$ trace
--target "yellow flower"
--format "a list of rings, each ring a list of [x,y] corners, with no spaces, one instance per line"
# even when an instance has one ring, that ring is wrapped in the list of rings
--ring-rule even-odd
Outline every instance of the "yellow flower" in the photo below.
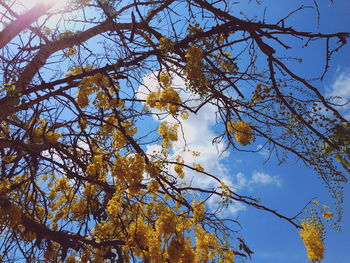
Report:
[[[45,139],[48,143],[53,144],[55,144],[58,140],[58,139],[62,137],[63,136],[59,133],[55,132],[49,132],[45,134]]]
[[[2,159],[2,160],[5,164],[9,164],[10,163],[14,160],[15,160],[17,156],[15,155],[6,155],[8,156],[4,156]]]
[[[179,177],[179,178],[183,179],[185,174],[183,170],[184,166],[183,167],[184,161],[181,156],[177,156],[176,161],[178,164],[175,165],[174,168],[175,171]]]
[[[171,83],[170,81],[170,77],[168,73],[166,72],[162,72],[159,77],[160,81],[163,85],[168,87],[168,85],[169,87]]]
[[[148,95],[146,99],[146,103],[149,107],[158,109],[159,110],[163,110],[167,108],[172,115],[176,115],[178,111],[179,107],[182,103],[182,101],[178,93],[173,89],[169,87],[164,90],[160,92],[152,92]],[[166,84],[167,79],[163,79],[163,80]]]
[[[188,112],[183,110],[183,111],[180,112],[180,115],[183,120],[187,120],[189,116]]]
[[[162,53],[167,54],[165,53],[171,52],[169,53],[173,52],[174,48],[174,46],[175,44],[165,36],[162,36],[159,40],[159,49],[160,49]]]
[[[313,220],[310,224],[310,222],[302,221],[302,225],[303,229],[299,232],[300,237],[302,238],[306,249],[308,258],[312,261],[319,261],[323,259],[324,255],[324,246],[322,236],[322,228],[320,225],[313,223]]]
[[[200,172],[203,172],[204,170],[205,169],[201,166],[202,165],[198,163],[194,163],[193,165],[193,169],[194,168]]]
[[[167,122],[163,122],[158,128],[158,131],[159,133],[162,137],[162,146],[164,149],[170,147],[172,147],[172,142],[178,140],[178,137],[177,132],[178,126],[177,124],[173,125],[171,125]]]
[[[205,214],[205,207],[204,202],[196,203],[198,202],[193,201],[192,206],[193,204],[193,218],[194,222],[198,222],[202,220],[204,218]]]
[[[178,216],[173,212],[171,208],[167,207],[162,208],[162,209],[159,213],[156,224],[156,228],[158,233],[163,235],[164,237],[168,237],[169,235],[174,233],[176,232],[177,218]]]
[[[71,56],[75,54],[76,54],[76,52],[75,48],[69,48],[66,54],[67,56]]]
[[[140,189],[142,178],[143,180],[143,174],[145,170],[145,161],[144,157],[138,154],[135,154],[130,156],[122,156],[118,158],[115,162],[115,166],[113,170],[113,174],[117,181],[122,185],[128,188],[129,193],[133,195],[138,193]]]
[[[333,213],[331,212],[324,212],[322,216],[326,218],[332,218],[333,217]]]
[[[247,145],[251,143],[251,141],[253,138],[253,133],[252,129],[249,124],[249,123],[243,121],[239,121],[236,123],[232,121],[227,124],[227,131],[235,135],[235,138],[239,144],[243,145]]]

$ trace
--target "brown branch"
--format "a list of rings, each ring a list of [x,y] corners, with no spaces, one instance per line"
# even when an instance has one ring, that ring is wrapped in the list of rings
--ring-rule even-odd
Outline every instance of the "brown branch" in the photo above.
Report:
[[[14,38],[22,31],[27,28],[41,16],[45,14],[55,3],[54,1],[49,1],[43,2],[45,1],[41,2],[40,2],[24,14],[19,16],[18,19],[13,22],[9,25],[1,32],[0,33],[0,49],[4,47],[7,44]]]
[[[20,223],[24,225],[27,231],[34,232],[37,236],[37,238],[44,238],[48,240],[54,241],[60,244],[64,248],[71,248],[75,250],[83,249],[86,245],[90,245],[97,248],[101,247],[110,246],[120,246],[125,245],[125,242],[121,240],[116,240],[104,241],[98,242],[93,239],[88,239],[78,234],[74,234],[69,232],[63,231],[54,231],[47,227],[47,226],[37,222],[32,218],[22,212],[20,219]],[[5,211],[14,206],[10,201],[0,197],[0,206],[3,211]]]

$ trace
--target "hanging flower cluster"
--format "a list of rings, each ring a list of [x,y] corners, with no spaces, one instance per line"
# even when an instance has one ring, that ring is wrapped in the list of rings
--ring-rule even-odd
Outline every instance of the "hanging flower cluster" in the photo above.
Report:
[[[247,145],[250,144],[253,138],[253,133],[252,129],[249,124],[249,123],[242,121],[234,122],[232,121],[227,124],[227,129],[230,133],[235,135],[235,138],[239,144],[243,145]]]
[[[39,119],[38,121],[39,127],[36,127],[32,129],[30,133],[31,141],[34,143],[40,143],[45,142],[51,144],[55,144],[62,136],[60,133],[52,131],[50,131],[50,129],[47,124],[47,121],[43,119]]]
[[[163,54],[170,53],[172,53],[174,49],[174,42],[173,42],[166,37],[167,36],[162,36],[159,40],[159,48]]]
[[[115,98],[110,98],[115,92],[114,88],[119,86],[119,83],[111,78],[109,78],[100,73],[98,73],[91,76],[84,77],[79,84],[79,88],[77,92],[77,98],[76,96],[77,104],[82,108],[86,108],[89,104],[89,98],[92,94],[96,94],[93,101],[94,105],[100,108],[108,109],[112,109],[121,106],[119,101]],[[65,75],[68,77],[80,74],[84,72],[89,72],[95,69],[91,66],[82,67],[78,65],[72,67],[70,72]]]
[[[185,56],[187,63],[184,70],[185,73],[188,81],[188,83],[190,90],[200,95],[201,95],[205,94],[208,88],[208,81],[205,76],[203,72],[203,64],[202,60],[203,58],[203,54],[202,49],[198,47],[193,45],[189,47]]]
[[[143,174],[145,170],[145,162],[144,157],[138,154],[134,154],[129,156],[121,156],[115,161],[115,165],[113,170],[113,174],[116,179],[121,185],[125,185],[128,189],[130,194],[137,194],[140,189],[142,178],[143,180]]]
[[[158,128],[158,131],[159,133],[162,137],[162,148],[164,149],[173,147],[172,146],[172,142],[178,140],[177,130],[178,128],[178,124],[172,125],[167,122],[163,122]]]
[[[316,220],[311,219],[311,220],[306,221],[302,221],[302,225],[303,229],[299,232],[300,237],[302,238],[307,252],[307,256],[311,262],[317,262],[322,260],[324,256],[324,249],[325,251],[323,240],[324,231],[324,227],[321,223]]]
[[[147,96],[146,101],[146,102],[149,107],[154,108],[160,110],[168,109],[169,111],[172,115],[176,115],[180,106],[182,103],[182,101],[179,95],[173,88],[169,87],[159,92],[152,92]],[[163,78],[163,82],[167,81],[164,76]]]

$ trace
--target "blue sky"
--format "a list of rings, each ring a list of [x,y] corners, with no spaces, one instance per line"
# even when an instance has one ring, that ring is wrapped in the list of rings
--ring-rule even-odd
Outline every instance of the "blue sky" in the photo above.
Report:
[[[217,150],[223,149],[224,145],[220,144],[213,146],[209,138],[215,137],[215,109],[208,106],[196,116],[191,116],[188,122],[184,121],[184,130],[188,135],[186,141],[191,149],[201,151],[202,155],[194,161],[201,163],[206,170],[220,176],[240,193],[260,198],[263,204],[288,216],[295,216],[309,201],[318,200],[320,204],[328,205],[335,211],[334,203],[322,181],[314,171],[306,167],[300,162],[290,161],[281,165],[273,156],[269,161],[265,163],[264,151],[257,153],[225,152],[220,158],[217,154]],[[225,216],[230,216],[240,221],[242,228],[240,236],[244,237],[247,243],[254,252],[251,262],[264,263],[292,263],[307,262],[306,252],[302,241],[298,234],[298,230],[290,224],[268,213],[234,203],[224,212]],[[349,31],[350,2],[345,0],[336,0],[332,6],[329,1],[318,1],[321,14],[319,28],[317,24],[317,15],[314,9],[308,9],[291,17],[286,26],[292,25],[297,30],[329,33],[343,31]],[[345,200],[343,204],[344,216],[341,224],[342,230],[338,232],[326,225],[326,243],[325,263],[345,263],[350,262],[350,189],[349,185],[345,185],[344,192]],[[341,95],[350,98],[350,50],[347,46],[339,54],[335,54],[331,62],[329,70],[322,82],[318,81],[313,83],[324,95]],[[290,65],[296,73],[305,78],[316,78],[322,75],[325,59],[325,41],[316,41],[310,44],[310,48],[306,49],[299,48],[305,43],[296,40],[290,53],[281,53],[285,55],[291,55],[303,58],[303,63],[294,63]],[[253,1],[248,5],[237,4],[237,15],[245,7],[244,14],[250,17],[256,15],[258,20],[262,20],[263,10],[267,6],[265,22],[274,23],[301,5],[313,5],[313,1],[288,1],[266,0],[259,6],[255,5]],[[207,181],[195,174],[189,174],[189,182],[212,187],[215,183]],[[182,140],[174,145],[175,151],[180,152],[183,146]],[[156,80],[145,77],[145,84],[154,85]],[[154,145],[148,147],[148,153],[160,147]],[[172,84],[183,85],[180,80],[175,80]],[[350,112],[347,106],[343,108],[346,115]],[[214,202],[209,201],[208,207],[212,206]],[[148,92],[140,88],[140,93]],[[260,147],[258,142],[254,147]],[[166,120],[171,121],[171,117]]]
[[[201,163],[206,171],[218,174],[227,182],[241,193],[260,198],[263,204],[288,216],[296,215],[310,201],[316,199],[322,204],[328,205],[334,210],[333,200],[321,180],[315,172],[307,168],[300,162],[291,161],[286,164],[278,165],[278,161],[273,157],[265,163],[264,151],[255,154],[229,151],[220,156],[216,153],[224,148],[224,143],[212,145],[210,140],[216,136],[215,109],[208,105],[202,109],[197,116],[190,116],[189,120],[182,123],[190,149],[202,152],[201,156],[196,158],[185,156],[191,161]],[[251,262],[262,263],[298,263],[307,261],[305,249],[296,229],[290,224],[268,213],[237,204],[232,204],[223,214],[239,220],[242,227],[240,235],[254,252]],[[350,0],[334,0],[334,4],[330,5],[330,0],[319,0],[319,5],[321,13],[320,27],[317,29],[317,16],[315,10],[309,9],[293,16],[289,21],[294,28],[300,30],[328,33],[342,31],[349,31],[350,13]],[[344,193],[344,215],[342,223],[342,231],[338,232],[327,227],[325,263],[350,263],[350,186],[345,184]],[[333,57],[329,70],[323,81],[314,83],[325,94],[350,96],[350,48],[346,47]],[[256,15],[258,20],[262,20],[263,13],[266,5],[266,22],[274,23],[302,4],[307,5],[314,5],[312,0],[302,1],[282,0],[264,0],[260,6],[256,5],[254,0],[248,5],[241,4],[237,5],[237,16],[241,10],[250,17]],[[310,44],[310,49],[294,48],[290,53],[304,58],[303,64],[292,64],[293,70],[306,78],[319,77],[322,73],[325,60],[325,42],[318,41]],[[188,178],[192,183],[204,186],[214,186],[213,182],[206,180],[193,173],[189,173]],[[184,141],[180,139],[174,146],[176,151],[180,152],[183,148]],[[149,153],[154,149],[159,149],[158,145],[149,145],[147,149]],[[180,87],[184,84],[178,78],[174,83]],[[145,78],[145,82],[153,84],[155,80]],[[144,98],[141,92],[148,93],[140,88],[140,98]],[[208,203],[209,208],[213,206],[214,201]],[[302,46],[301,42],[294,42]],[[346,106],[345,111],[350,112]],[[259,147],[258,143],[253,147]]]
[[[183,122],[183,128],[189,148],[203,153],[195,159],[188,153],[182,154],[188,162],[199,162],[207,171],[219,176],[228,184],[232,186],[240,193],[260,198],[263,204],[288,216],[295,216],[310,201],[316,199],[322,204],[328,205],[334,210],[333,200],[321,180],[315,172],[305,167],[302,163],[291,160],[286,164],[278,165],[278,161],[273,157],[265,163],[264,151],[255,154],[228,151],[219,157],[218,153],[226,146],[224,142],[212,146],[211,140],[217,135],[217,127],[215,123],[215,108],[207,104],[196,116],[190,116],[189,120]],[[298,263],[307,261],[304,245],[298,234],[298,230],[290,224],[268,213],[244,206],[238,203],[234,203],[224,212],[223,216],[232,217],[239,220],[242,227],[240,236],[244,238],[246,242],[254,252],[251,262],[262,263]],[[350,2],[346,0],[335,0],[334,5],[329,5],[329,1],[323,0],[319,2],[321,14],[320,26],[317,28],[317,16],[315,10],[308,9],[291,17],[288,21],[296,30],[332,33],[330,32],[349,31]],[[350,262],[350,216],[350,190],[347,184],[345,190],[344,215],[341,232],[337,232],[327,227],[325,263],[345,263]],[[314,83],[324,94],[333,95],[341,94],[350,96],[350,48],[346,47],[333,57],[329,70],[323,81]],[[303,57],[303,64],[295,63],[291,64],[292,69],[301,76],[307,78],[319,77],[322,73],[325,60],[325,42],[317,41],[310,44],[310,48],[306,49],[299,48],[305,43],[295,40],[292,50],[288,53],[282,51],[281,55],[290,55]],[[266,6],[266,23],[274,23],[301,5],[313,5],[313,0],[301,1],[292,1],[264,0],[260,6],[253,1],[249,4],[238,4],[236,16],[241,16],[238,12],[243,11],[248,17],[257,16],[257,20],[261,20]],[[188,171],[187,182],[207,187],[217,186],[214,182],[205,179],[198,174]],[[183,150],[184,140],[180,138],[179,142],[174,144],[175,155]],[[150,76],[145,76],[144,81],[147,86],[156,87],[156,80]],[[144,128],[149,129],[160,123],[156,119],[154,123],[141,122]],[[146,146],[149,154],[161,147],[155,144]],[[172,83],[180,88],[184,86],[183,80],[175,78]],[[139,97],[144,99],[148,91],[140,86],[139,91]],[[216,200],[209,200],[207,207],[214,208]],[[170,116],[165,120],[172,121]],[[253,146],[259,147],[259,142]],[[238,226],[232,226],[235,230]]]
[[[255,171],[263,172],[279,180],[279,185],[272,183],[256,185],[248,190],[252,195],[260,197],[263,203],[288,215],[294,215],[306,204],[313,199],[317,199],[322,204],[328,204],[334,208],[333,202],[327,190],[315,172],[305,167],[300,162],[279,165],[273,158],[268,163],[263,163],[263,156],[237,153],[232,153],[224,162],[228,164],[232,173],[243,172],[248,176]],[[251,262],[265,263],[277,263],[282,262],[289,263],[306,262],[307,258],[303,244],[294,227],[268,214],[251,209],[236,213],[243,227],[242,233],[255,253]],[[350,13],[350,2],[345,0],[335,0],[333,5],[329,5],[329,1],[318,1],[321,13],[320,27],[317,29],[317,18],[314,10],[308,10],[292,17],[290,23],[295,29],[309,31],[329,33],[343,31],[349,31]],[[344,193],[344,216],[341,224],[343,229],[339,232],[327,227],[326,243],[325,263],[345,263],[350,262],[350,186],[345,184]],[[324,94],[343,95],[350,97],[350,48],[346,47],[333,57],[329,71],[322,82],[317,82],[317,87],[321,89]],[[312,44],[312,48],[307,50],[297,49],[293,51],[305,59],[303,65],[295,65],[296,72],[306,77],[319,77],[325,63],[325,46],[324,42],[319,41]],[[259,9],[257,16],[261,17],[265,6],[267,7],[266,16],[266,22],[274,22],[302,4],[307,5],[312,5],[312,1],[279,1],[271,0],[263,2],[259,8],[252,8],[249,4],[246,13],[253,14]],[[237,159],[243,160],[237,163]]]

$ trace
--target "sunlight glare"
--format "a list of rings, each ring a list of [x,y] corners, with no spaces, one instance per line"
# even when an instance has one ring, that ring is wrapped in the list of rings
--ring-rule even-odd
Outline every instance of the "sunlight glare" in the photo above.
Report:
[[[40,3],[54,3],[54,5],[53,7],[55,10],[63,8],[69,0],[19,0],[15,1],[15,9],[17,13],[22,13],[30,9],[36,5]]]

